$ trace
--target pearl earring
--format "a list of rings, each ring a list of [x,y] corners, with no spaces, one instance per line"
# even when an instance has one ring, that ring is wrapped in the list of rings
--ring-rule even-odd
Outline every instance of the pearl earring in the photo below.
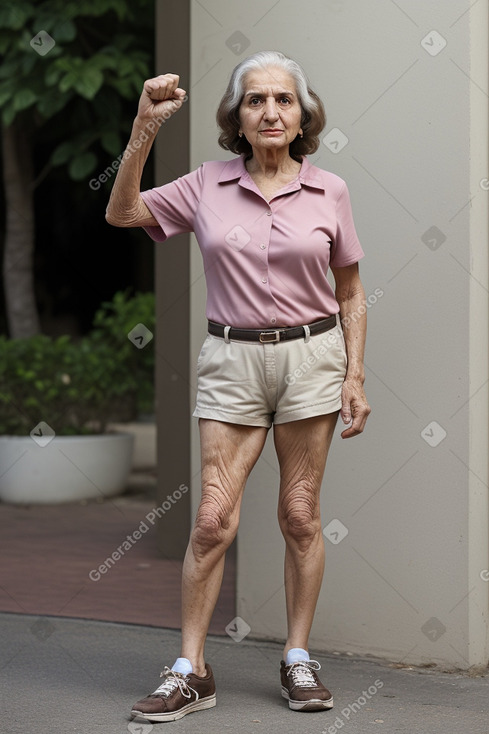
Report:
[[[238,134],[239,137],[241,138],[243,135],[242,131],[239,131]]]

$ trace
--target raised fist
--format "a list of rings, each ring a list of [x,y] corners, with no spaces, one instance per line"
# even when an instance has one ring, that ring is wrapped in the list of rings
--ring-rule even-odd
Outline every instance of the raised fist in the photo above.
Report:
[[[143,91],[140,98],[138,108],[138,117],[143,120],[149,120],[161,117],[167,119],[177,111],[182,106],[186,96],[186,91],[178,87],[179,81],[179,75],[168,73],[145,81],[143,87]]]

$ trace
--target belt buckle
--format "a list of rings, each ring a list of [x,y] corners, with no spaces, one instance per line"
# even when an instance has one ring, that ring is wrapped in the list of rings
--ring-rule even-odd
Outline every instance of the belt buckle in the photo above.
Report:
[[[261,332],[259,335],[259,341],[262,343],[276,343],[280,341],[280,330],[276,330],[272,331]]]

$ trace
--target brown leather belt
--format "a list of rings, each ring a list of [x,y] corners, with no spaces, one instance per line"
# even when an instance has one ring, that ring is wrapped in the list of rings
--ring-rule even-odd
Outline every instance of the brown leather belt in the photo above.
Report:
[[[304,337],[307,333],[303,325],[295,327],[283,327],[273,330],[246,329],[231,327],[228,332],[227,336],[229,340],[252,341],[266,343],[275,343],[281,341],[300,338]],[[308,325],[310,336],[330,330],[336,325],[336,314]],[[208,321],[208,330],[210,334],[223,338],[225,338],[225,326],[212,321]]]

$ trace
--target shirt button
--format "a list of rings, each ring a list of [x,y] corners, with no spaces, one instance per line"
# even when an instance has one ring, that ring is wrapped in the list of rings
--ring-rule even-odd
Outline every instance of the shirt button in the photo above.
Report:
[[[272,212],[270,211],[268,211],[266,212],[267,216],[271,216],[272,214]]]
[[[265,277],[262,278],[262,283],[266,284],[267,282],[267,278]]]
[[[271,323],[274,324],[276,323],[276,318],[274,317],[273,316],[270,320]]]
[[[265,250],[267,246],[266,244],[262,243],[261,245],[260,243],[260,248],[263,250]]]

